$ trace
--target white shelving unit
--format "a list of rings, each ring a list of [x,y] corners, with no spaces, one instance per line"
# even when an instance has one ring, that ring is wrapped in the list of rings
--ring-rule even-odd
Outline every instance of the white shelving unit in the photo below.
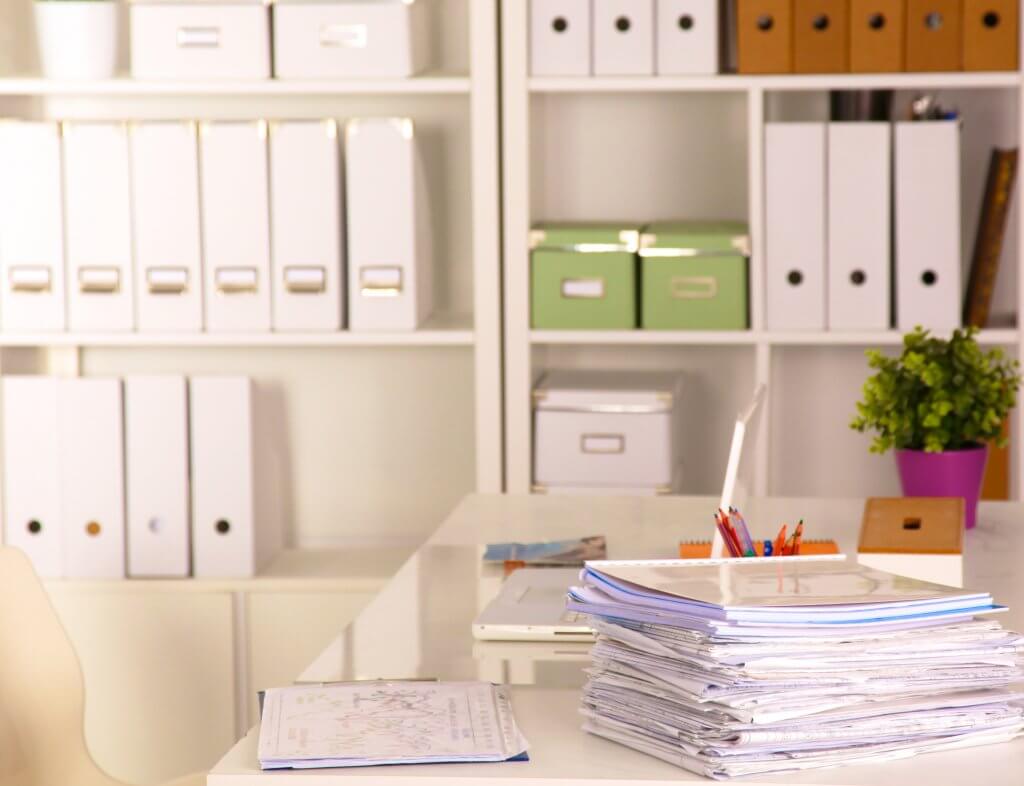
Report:
[[[205,119],[409,116],[417,123],[430,195],[434,239],[436,312],[418,331],[358,333],[34,334],[0,334],[0,372],[111,375],[152,372],[249,374],[257,380],[257,420],[285,456],[288,547],[417,542],[465,492],[502,490],[499,118],[497,0],[431,0],[434,68],[409,79],[138,81],[125,77],[93,82],[55,81],[37,76],[30,3],[25,0],[1,0],[0,43],[12,44],[0,56],[0,117],[35,119]]]
[[[777,333],[764,327],[763,135],[766,121],[828,120],[828,90],[892,89],[899,107],[915,92],[937,92],[945,103],[960,107],[964,118],[962,199],[965,273],[969,261],[989,153],[993,146],[1018,147],[1022,135],[1021,73],[932,73],[801,75],[724,75],[684,77],[530,77],[528,12],[526,3],[502,4],[503,166],[504,173],[506,488],[513,492],[529,492],[532,476],[531,388],[543,369],[559,367],[674,369],[687,374],[683,405],[689,426],[684,455],[684,492],[718,493],[735,414],[747,401],[756,383],[768,383],[770,396],[755,445],[755,492],[789,495],[857,495],[899,493],[892,458],[870,455],[867,438],[847,429],[868,370],[862,351],[870,346],[895,350],[901,342],[900,331]],[[750,331],[569,331],[531,330],[528,231],[538,221],[621,220],[636,223],[674,218],[737,218],[748,222],[752,241],[750,269]],[[983,330],[979,340],[1020,357],[1024,349],[1017,315],[1024,314],[1024,276],[1019,276],[1021,200],[1015,196],[994,307],[1009,326]],[[1018,499],[1024,485],[1024,406],[1020,406],[1013,416],[1012,489]]]

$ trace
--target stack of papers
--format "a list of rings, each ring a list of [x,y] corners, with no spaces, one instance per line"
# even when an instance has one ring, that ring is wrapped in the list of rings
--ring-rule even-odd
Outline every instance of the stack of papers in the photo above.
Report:
[[[568,608],[591,615],[597,636],[582,707],[586,730],[712,778],[719,779],[909,757],[923,752],[1008,741],[1024,732],[1024,707],[1023,636],[1003,629],[990,615],[1003,610],[989,596],[891,575],[847,561],[778,560],[700,566],[686,561],[589,562],[569,595]]]
[[[270,690],[265,693],[258,748],[261,769],[350,767],[391,764],[413,764],[459,762],[491,762],[526,759],[527,744],[514,721],[506,688],[480,682],[359,682],[318,685],[304,685]]]

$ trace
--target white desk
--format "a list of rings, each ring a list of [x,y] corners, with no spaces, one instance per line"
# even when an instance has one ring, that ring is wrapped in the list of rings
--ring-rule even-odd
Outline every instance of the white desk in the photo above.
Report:
[[[476,612],[492,598],[501,582],[500,570],[485,569],[481,562],[482,544],[499,541],[523,541],[606,534],[611,558],[673,557],[677,540],[709,537],[715,501],[708,498],[597,498],[495,495],[468,497],[345,632],[300,677],[308,682],[377,678],[505,679],[517,685],[513,694],[515,714],[530,744],[530,762],[386,767],[339,770],[260,772],[256,759],[256,731],[251,732],[224,756],[208,777],[209,786],[295,786],[454,784],[458,786],[512,782],[542,786],[592,783],[604,786],[667,784],[704,779],[640,753],[581,732],[577,711],[586,645],[495,644],[474,646],[470,626]],[[983,783],[987,786],[1020,786],[1024,781],[1024,739],[1008,744],[926,755],[900,762],[744,779],[742,783],[838,786],[941,786]],[[1024,504],[994,503],[982,506],[979,526],[966,535],[965,586],[989,590],[1012,610],[1000,618],[1005,626],[1024,630]],[[780,521],[805,517],[810,538],[833,537],[847,554],[855,554],[863,501],[770,499],[747,504],[745,513],[758,534],[775,529]]]

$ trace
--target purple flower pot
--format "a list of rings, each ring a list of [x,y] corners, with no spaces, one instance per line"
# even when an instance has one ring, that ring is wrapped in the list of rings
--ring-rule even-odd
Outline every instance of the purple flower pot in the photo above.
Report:
[[[936,453],[905,449],[896,450],[896,459],[904,495],[911,497],[962,497],[965,501],[965,524],[968,529],[975,527],[978,502],[988,455],[988,445],[982,445],[970,448]]]

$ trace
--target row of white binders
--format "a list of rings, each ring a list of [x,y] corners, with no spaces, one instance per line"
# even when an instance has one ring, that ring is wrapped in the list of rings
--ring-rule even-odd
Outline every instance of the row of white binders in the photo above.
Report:
[[[338,331],[345,323],[344,304],[348,303],[348,327],[354,331],[414,330],[432,309],[431,235],[426,189],[412,120],[404,118],[351,119],[345,127],[344,154],[338,121],[0,122],[0,325],[5,332],[42,331],[240,332],[285,331]]]
[[[948,330],[961,325],[961,293],[960,127],[958,120],[925,122],[789,123],[767,124],[765,141],[766,323],[772,330],[874,330],[895,327],[907,331],[918,325],[935,330]]]
[[[253,443],[253,388],[248,377],[141,376],[124,378],[9,377],[3,379],[3,542],[23,550],[43,577],[95,578],[162,577],[252,577],[281,547],[281,516],[275,515],[270,478],[256,482]]]
[[[530,69],[533,76],[598,76],[713,74],[720,70],[720,0],[530,0]]]

